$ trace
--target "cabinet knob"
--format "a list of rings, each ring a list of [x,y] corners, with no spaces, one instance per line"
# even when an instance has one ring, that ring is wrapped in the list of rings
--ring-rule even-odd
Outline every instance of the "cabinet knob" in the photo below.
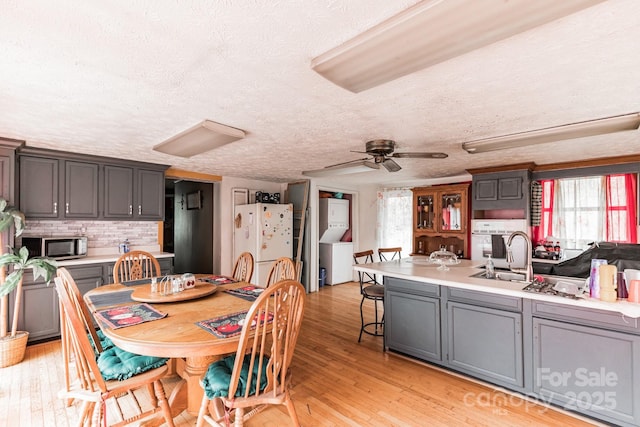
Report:
[[[65,208],[66,215],[67,214],[69,214],[69,204],[67,201]]]
[[[56,214],[58,213],[57,208],[57,202],[54,202],[53,205],[53,213]]]
[[[132,213],[132,205],[129,205],[129,215],[132,215],[133,211]]]
[[[139,205],[138,208],[138,215],[141,215],[141,205]]]

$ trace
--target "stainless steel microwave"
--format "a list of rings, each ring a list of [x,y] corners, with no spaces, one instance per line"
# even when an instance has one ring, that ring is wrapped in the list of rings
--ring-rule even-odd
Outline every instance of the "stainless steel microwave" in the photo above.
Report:
[[[79,258],[83,257],[87,255],[87,237],[81,236],[76,236],[72,237],[22,237],[22,247],[26,247],[29,252],[29,257],[46,257],[58,260],[63,260]]]

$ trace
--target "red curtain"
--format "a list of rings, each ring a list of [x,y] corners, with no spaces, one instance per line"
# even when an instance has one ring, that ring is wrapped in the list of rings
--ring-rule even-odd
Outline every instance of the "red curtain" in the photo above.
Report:
[[[636,199],[637,189],[637,174],[606,175],[606,225],[607,241],[631,243],[637,243],[637,203]]]

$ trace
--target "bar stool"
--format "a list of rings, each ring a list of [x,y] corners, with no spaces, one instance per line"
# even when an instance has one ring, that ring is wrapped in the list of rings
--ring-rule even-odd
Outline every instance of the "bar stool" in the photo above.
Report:
[[[402,249],[401,247],[392,247],[388,248],[379,248],[378,250],[378,254],[381,262],[382,261],[389,261],[397,259],[401,259],[401,255]]]
[[[378,302],[381,302],[384,310],[384,287],[377,282],[375,274],[358,271],[360,290],[362,297],[360,306],[361,322],[361,328],[358,341],[360,343],[363,332],[373,336],[383,336],[383,348],[384,346],[384,314],[379,320],[378,311]],[[374,301],[375,317],[375,321],[365,323],[363,311],[363,305],[366,299]],[[373,263],[373,250],[366,250],[368,251],[357,252],[353,254],[354,264]]]

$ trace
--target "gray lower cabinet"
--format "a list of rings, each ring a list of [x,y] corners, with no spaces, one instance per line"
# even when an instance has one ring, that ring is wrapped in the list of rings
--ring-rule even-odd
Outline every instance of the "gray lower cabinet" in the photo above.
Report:
[[[448,332],[447,347],[448,353],[447,364],[452,368],[500,385],[524,387],[523,367],[522,314],[456,302],[447,302],[447,326]]]
[[[48,285],[43,282],[29,283],[26,279],[22,289],[22,299],[21,310],[18,317],[18,330],[29,332],[28,342],[59,336],[60,334],[59,311],[58,300],[53,282]],[[12,292],[9,299],[10,307],[9,319],[13,319],[13,306],[17,292]],[[32,274],[28,271],[25,276]]]
[[[385,296],[385,326],[387,337],[386,344],[389,348],[426,360],[438,362],[442,361],[440,327],[440,303],[439,299],[415,295],[411,295],[393,291],[388,291]]]
[[[636,426],[640,425],[640,336],[631,334],[546,319],[533,318],[533,336],[534,392],[542,400],[554,403],[568,410],[575,411],[620,425]]]
[[[420,283],[400,279],[385,277],[385,345],[389,348],[422,359],[438,363],[442,362],[440,312],[439,286],[435,285]]]
[[[25,272],[21,298],[22,304],[18,320],[18,329],[29,332],[29,342],[56,337],[60,335],[60,328],[58,299],[53,281],[48,284],[40,279],[34,282],[31,271]],[[92,265],[67,267],[82,294],[103,284],[103,264],[93,264]],[[10,295],[10,319],[13,315],[13,303],[15,299],[15,292]]]

